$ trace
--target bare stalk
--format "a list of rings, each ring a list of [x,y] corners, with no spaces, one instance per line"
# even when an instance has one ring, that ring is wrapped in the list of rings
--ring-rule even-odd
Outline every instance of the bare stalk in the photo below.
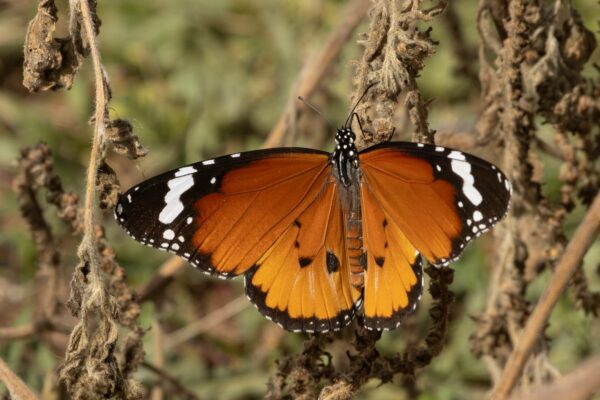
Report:
[[[565,289],[587,251],[594,241],[600,229],[600,195],[597,195],[592,205],[570,241],[556,267],[550,283],[538,302],[505,366],[499,381],[493,391],[491,398],[497,400],[506,398],[509,394],[523,370],[525,363],[532,352],[535,344],[542,334],[551,312],[561,294]]]

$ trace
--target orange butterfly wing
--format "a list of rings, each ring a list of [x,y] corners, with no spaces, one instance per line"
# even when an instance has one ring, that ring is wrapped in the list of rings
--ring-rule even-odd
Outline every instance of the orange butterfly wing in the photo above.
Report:
[[[406,314],[413,311],[422,293],[422,270],[420,257],[416,249],[408,240],[396,222],[383,210],[371,190],[364,184],[361,189],[361,201],[363,228],[363,244],[366,251],[366,270],[364,274],[364,300],[362,320],[363,325],[369,329],[393,329],[397,327]]]
[[[511,190],[508,180],[495,166],[477,157],[454,150],[435,146],[413,143],[393,142],[375,146],[361,152],[359,156],[363,174],[362,185],[369,189],[388,218],[393,221],[414,247],[433,264],[445,265],[459,256],[468,242],[487,230],[504,216],[507,211]]]
[[[468,242],[485,231],[505,215],[510,197],[510,185],[502,173],[493,165],[474,156],[437,146],[413,143],[391,142],[369,148],[358,154],[362,170],[361,191],[363,222],[363,242],[368,256],[364,282],[364,307],[363,324],[370,329],[390,329],[398,326],[404,314],[413,311],[421,295],[422,281],[421,254],[434,264],[445,265],[459,256]]]
[[[355,303],[360,299],[360,292],[350,285],[344,240],[344,224],[341,204],[334,180],[326,184],[313,203],[305,209],[245,276],[246,291],[249,298],[266,317],[278,323],[287,330],[309,332],[325,332],[342,328],[350,323],[354,315]]]
[[[121,198],[116,210],[117,221],[135,238],[145,244],[180,255],[205,272],[222,277],[233,277],[246,272],[282,235],[319,195],[331,173],[328,153],[298,148],[283,148],[254,151],[207,160],[171,171],[151,179],[127,191]]]

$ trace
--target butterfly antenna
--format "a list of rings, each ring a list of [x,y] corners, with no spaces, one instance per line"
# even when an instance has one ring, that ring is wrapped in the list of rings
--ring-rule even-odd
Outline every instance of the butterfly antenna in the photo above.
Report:
[[[331,121],[322,113],[314,106],[306,100],[301,96],[298,96],[298,99],[304,103],[304,104],[310,108],[325,120],[332,129],[335,130],[335,127]]]
[[[379,82],[373,82],[367,86],[362,94],[351,110],[347,118],[344,126],[348,128],[353,116],[356,114],[355,111],[358,106],[364,98],[370,89],[378,83]]]

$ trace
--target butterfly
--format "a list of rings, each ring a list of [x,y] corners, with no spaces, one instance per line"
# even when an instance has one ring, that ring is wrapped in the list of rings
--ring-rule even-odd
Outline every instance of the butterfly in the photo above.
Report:
[[[423,290],[422,257],[437,266],[446,266],[461,254],[467,243],[490,228],[506,214],[511,194],[511,185],[503,173],[494,165],[475,156],[456,150],[428,144],[407,142],[385,142],[359,151],[349,123],[336,132],[334,153],[297,147],[265,149],[232,154],[187,165],[146,180],[122,194],[115,208],[116,220],[134,239],[146,245],[176,254],[207,274],[230,278],[243,275],[247,297],[264,316],[292,332],[323,332],[339,330],[356,318],[368,330],[396,329],[406,314],[414,311]]]

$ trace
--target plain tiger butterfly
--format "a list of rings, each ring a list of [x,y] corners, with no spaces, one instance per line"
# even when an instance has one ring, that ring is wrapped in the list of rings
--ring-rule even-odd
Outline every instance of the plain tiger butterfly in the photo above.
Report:
[[[386,142],[358,151],[353,130],[348,123],[335,134],[336,148],[332,153],[302,148],[276,148],[232,154],[191,164],[159,175],[135,186],[121,196],[115,210],[117,221],[136,240],[146,245],[176,254],[207,274],[228,278],[244,275],[246,294],[264,316],[290,331],[323,332],[338,330],[350,323],[355,316],[368,329],[393,329],[399,325],[404,315],[415,310],[423,289],[421,257],[438,266],[445,266],[459,256],[468,242],[487,230],[505,215],[511,195],[511,184],[497,167],[475,156],[456,150],[428,144],[405,142]]]

